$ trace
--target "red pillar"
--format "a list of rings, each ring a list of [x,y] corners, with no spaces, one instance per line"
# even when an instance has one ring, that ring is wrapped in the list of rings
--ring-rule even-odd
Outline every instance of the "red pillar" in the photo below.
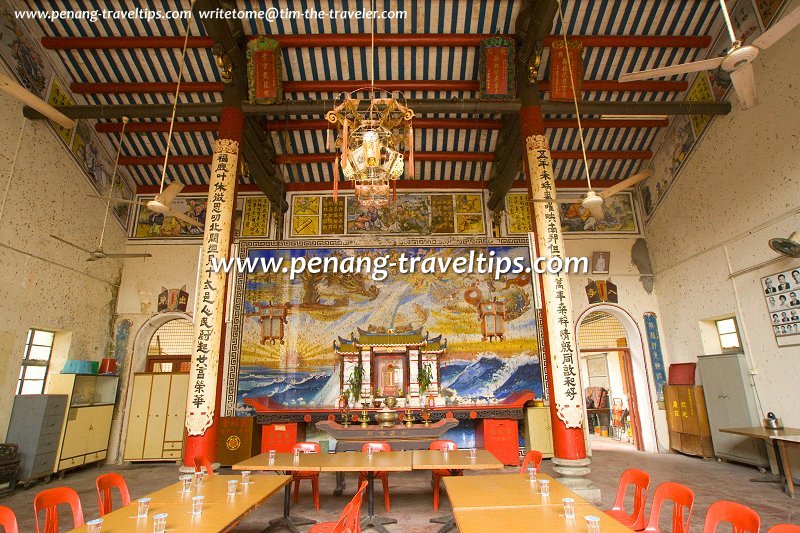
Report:
[[[186,435],[184,447],[183,462],[184,466],[193,468],[194,457],[201,455],[207,458],[211,463],[215,463],[216,453],[218,421],[221,410],[222,394],[224,379],[224,365],[226,349],[225,342],[225,322],[223,321],[221,334],[220,345],[218,346],[219,362],[216,387],[216,399],[214,421],[204,434],[194,436]],[[219,126],[218,139],[229,139],[242,145],[244,126],[244,115],[240,107],[226,106],[222,111]],[[223,310],[227,304],[227,285],[228,277],[221,289]],[[231,224],[231,245],[233,242],[233,224]],[[209,188],[209,206],[213,192]]]
[[[567,428],[563,421],[557,415],[555,403],[551,400],[550,409],[552,434],[555,459],[578,460],[587,458],[583,428]],[[524,99],[520,112],[520,123],[521,141],[525,147],[525,139],[532,135],[545,135],[545,128],[541,108],[537,105],[524,105]],[[547,326],[547,310],[544,303],[541,308],[543,331],[543,338],[541,344],[546,352],[549,352],[549,334]],[[533,197],[531,174],[528,164],[528,159],[523,148],[523,167],[525,174],[529,197]],[[554,398],[552,366],[547,363],[546,370],[549,398]],[[543,290],[541,277],[537,277],[541,294]],[[534,245],[539,256],[538,242],[534,239]],[[531,216],[537,204],[531,203]],[[532,215],[532,227],[537,227]],[[550,361],[549,353],[546,360]]]

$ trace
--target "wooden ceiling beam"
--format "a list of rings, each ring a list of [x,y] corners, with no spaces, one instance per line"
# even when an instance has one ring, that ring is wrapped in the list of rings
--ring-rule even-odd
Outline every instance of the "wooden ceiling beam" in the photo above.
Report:
[[[140,94],[175,93],[176,82],[135,82],[85,83],[75,82],[70,84],[71,91],[75,94]],[[688,81],[648,80],[623,83],[614,80],[585,80],[582,84],[583,92],[682,92],[688,88]],[[469,80],[396,80],[394,81],[376,81],[376,87],[390,91],[455,91],[478,92],[480,88],[480,82]],[[347,81],[335,80],[333,81],[297,81],[283,82],[283,93],[351,92],[369,86],[369,81],[355,80]],[[181,93],[206,93],[223,91],[225,84],[221,82],[182,82]],[[537,85],[540,91],[547,92],[550,88],[550,80],[541,80]]]
[[[122,36],[118,37],[42,37],[41,42],[46,49],[58,50],[142,49],[181,48],[183,44],[183,37],[175,36]],[[651,35],[575,35],[570,38],[580,39],[586,47],[656,47],[707,48],[711,43],[711,36]],[[375,36],[375,44],[379,47],[477,47],[483,39],[495,36],[486,34],[388,34]],[[285,48],[356,47],[370,47],[370,34],[332,34],[319,35],[299,34],[297,35],[271,35]],[[207,48],[213,46],[214,41],[211,37],[189,37],[188,47],[193,48]],[[543,41],[545,46],[549,46],[552,41],[562,37],[555,35],[549,35]]]
[[[416,161],[423,162],[479,162],[510,161],[510,156],[498,160],[495,153],[472,152],[434,151],[416,151],[414,155]],[[277,155],[272,158],[276,164],[321,164],[334,162],[335,154],[331,153],[306,154]],[[587,158],[594,160],[615,160],[648,159],[652,156],[652,152],[647,150],[626,151],[622,150],[598,151],[587,151]],[[118,165],[125,166],[146,165],[144,166],[159,166],[163,164],[163,156],[120,156]],[[204,165],[211,163],[211,155],[200,155],[184,156],[176,155],[169,158],[169,165]],[[552,151],[552,160],[582,159],[582,155],[580,151],[573,150],[561,151]],[[518,163],[512,168],[519,173]]]

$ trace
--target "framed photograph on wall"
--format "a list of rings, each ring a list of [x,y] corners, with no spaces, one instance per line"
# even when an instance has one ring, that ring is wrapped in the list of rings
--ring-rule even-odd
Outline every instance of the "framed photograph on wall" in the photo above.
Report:
[[[794,268],[761,278],[761,286],[765,299],[770,322],[778,347],[800,345],[800,268]]]
[[[597,252],[593,252],[592,257],[592,274],[609,274],[610,252],[606,251],[599,251]]]

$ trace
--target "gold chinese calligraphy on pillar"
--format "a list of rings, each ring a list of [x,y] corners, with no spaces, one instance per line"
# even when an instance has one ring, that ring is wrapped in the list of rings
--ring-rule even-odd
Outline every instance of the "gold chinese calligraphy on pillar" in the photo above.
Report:
[[[557,273],[542,273],[543,287],[543,301],[546,311],[549,361],[552,371],[554,398],[550,399],[555,403],[557,414],[568,429],[582,427],[583,397],[579,378],[577,348],[575,344],[569,285],[569,279],[563,272]],[[551,156],[547,139],[544,135],[533,135],[526,138],[526,147],[533,198],[543,200],[556,200]],[[558,204],[551,202],[535,203],[534,216],[536,233],[531,235],[531,239],[537,238],[539,253],[545,257],[557,257],[563,260],[565,256]]]
[[[215,143],[211,168],[206,217],[194,313],[194,346],[190,374],[185,425],[189,436],[202,435],[212,425],[216,402],[217,378],[220,359],[221,336],[224,314],[225,272],[215,272],[213,264],[229,257],[231,231],[235,207],[235,185],[239,143],[228,139],[217,139]]]

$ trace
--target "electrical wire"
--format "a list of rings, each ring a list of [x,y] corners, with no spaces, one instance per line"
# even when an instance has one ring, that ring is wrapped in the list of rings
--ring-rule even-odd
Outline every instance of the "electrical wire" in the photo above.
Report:
[[[107,222],[110,210],[110,206],[112,201],[112,196],[117,174],[119,157],[120,159],[121,150],[124,139],[126,127],[129,121],[129,117],[123,117],[122,120],[123,123],[117,147],[112,177],[106,201],[106,208],[99,242],[98,249],[102,249]]]

